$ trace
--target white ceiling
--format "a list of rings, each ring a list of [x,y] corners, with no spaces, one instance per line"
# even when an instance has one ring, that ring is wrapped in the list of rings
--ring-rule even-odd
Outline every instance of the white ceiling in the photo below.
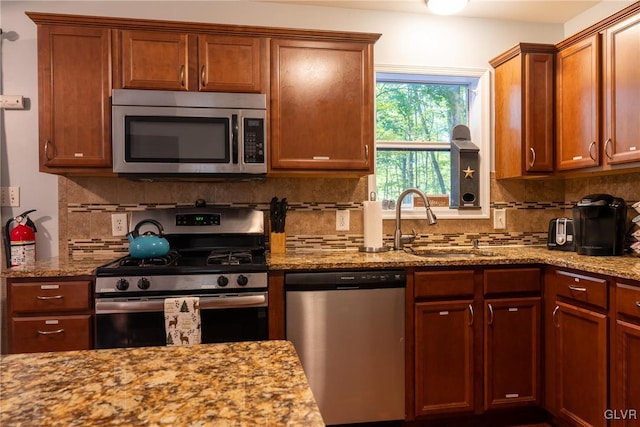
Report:
[[[584,1],[580,0],[470,0],[469,5],[458,16],[546,23],[565,23],[588,9],[605,0]],[[426,14],[430,13],[423,0],[257,0],[282,3],[371,10]]]

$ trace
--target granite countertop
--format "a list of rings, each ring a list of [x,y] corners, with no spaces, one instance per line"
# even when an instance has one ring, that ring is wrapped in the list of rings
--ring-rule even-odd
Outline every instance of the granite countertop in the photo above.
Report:
[[[145,425],[275,426],[325,426],[293,346],[289,341],[262,341],[188,346],[173,346],[24,354],[2,356],[0,382],[0,426],[32,425],[63,426],[112,425],[132,426]]]
[[[511,247],[487,246],[475,251],[477,256],[469,257],[440,257],[436,256],[422,257],[403,251],[393,251],[374,253],[366,253],[352,250],[304,251],[288,251],[284,254],[267,254],[267,261],[270,270],[307,270],[330,269],[377,268],[441,267],[456,266],[527,264],[544,264],[640,281],[640,257],[629,255],[609,257],[579,255],[574,252],[552,251],[543,246],[517,246]],[[94,274],[96,267],[114,259],[89,259],[65,261],[55,258],[47,260],[37,261],[35,264],[7,269],[2,272],[2,277],[20,278],[74,276]],[[451,252],[475,252],[469,247],[452,247],[442,248],[426,247],[414,249],[419,251],[424,250],[444,253]],[[488,252],[491,256],[482,256]]]
[[[351,251],[288,252],[284,254],[269,254],[267,260],[270,270],[306,270],[329,269],[374,268],[442,267],[485,265],[533,264],[544,264],[640,281],[640,257],[631,255],[606,257],[578,255],[574,252],[553,251],[541,246],[500,247],[488,246],[473,251],[470,247],[424,248],[414,248],[418,251],[430,251],[433,255],[426,258],[402,251],[392,251],[376,253],[368,253]],[[435,256],[438,252],[445,254],[449,252],[468,252],[477,254],[472,257],[459,257]]]

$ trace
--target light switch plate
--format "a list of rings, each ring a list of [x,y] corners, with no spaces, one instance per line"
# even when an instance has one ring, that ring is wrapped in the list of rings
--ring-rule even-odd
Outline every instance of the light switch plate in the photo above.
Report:
[[[504,209],[494,209],[493,224],[493,228],[496,229],[505,229],[506,227],[506,210]]]
[[[16,207],[20,206],[20,194],[19,187],[1,187],[0,194],[0,206],[7,207]]]

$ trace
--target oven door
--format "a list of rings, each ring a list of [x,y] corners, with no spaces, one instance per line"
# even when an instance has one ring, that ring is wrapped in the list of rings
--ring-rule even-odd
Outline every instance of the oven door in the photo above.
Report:
[[[135,298],[96,298],[96,319],[95,348],[110,348],[156,346],[166,345],[164,309],[164,297],[147,298],[143,297]],[[200,305],[202,343],[211,343],[264,340],[268,339],[268,292],[254,292],[229,295],[199,295]]]

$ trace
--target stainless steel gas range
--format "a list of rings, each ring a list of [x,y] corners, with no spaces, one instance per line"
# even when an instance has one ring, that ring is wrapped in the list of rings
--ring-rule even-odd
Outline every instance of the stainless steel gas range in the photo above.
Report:
[[[156,209],[131,213],[131,229],[143,221],[151,219],[160,223],[171,249],[167,255],[148,259],[124,257],[98,268],[96,272],[95,297],[96,321],[95,339],[96,348],[131,347],[165,345],[166,339],[163,307],[165,298],[198,296],[200,302],[202,343],[206,343],[268,339],[268,310],[267,269],[265,254],[264,215],[260,210],[208,207]],[[139,230],[142,235],[145,231],[144,225]]]

